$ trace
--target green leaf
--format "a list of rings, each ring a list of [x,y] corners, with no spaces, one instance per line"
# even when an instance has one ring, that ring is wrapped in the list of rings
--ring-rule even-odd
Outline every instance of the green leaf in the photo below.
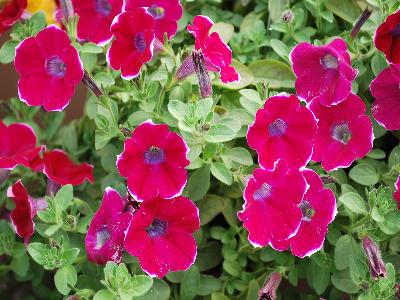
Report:
[[[2,45],[0,49],[0,63],[5,64],[11,63],[14,60],[15,56],[15,49],[18,44],[18,42],[13,40],[9,40]]]
[[[258,294],[260,289],[260,285],[259,285],[258,281],[253,279],[253,280],[250,281],[246,298],[246,300],[251,300],[258,299]]]
[[[57,205],[61,210],[65,210],[69,207],[73,197],[73,189],[72,185],[69,184],[62,187],[57,193],[55,197],[55,201]]]
[[[97,84],[103,87],[106,87],[111,86],[115,84],[115,82],[112,76],[107,73],[103,72],[99,72],[94,76],[94,80],[95,80]]]
[[[365,201],[364,200],[359,194],[352,192],[348,192],[339,197],[339,201],[341,202],[349,209],[353,212],[357,214],[361,214],[365,215],[369,213],[368,212]]]
[[[132,299],[132,297],[136,297],[145,295],[151,288],[153,284],[153,280],[151,277],[144,275],[133,275],[130,280],[129,285],[128,285],[124,287],[119,287],[118,292],[121,297],[121,299]]]
[[[328,9],[341,18],[350,23],[353,24],[361,14],[361,10],[356,1],[354,0],[327,0],[326,3],[326,8]]]
[[[30,243],[27,248],[27,250],[30,255],[34,261],[41,265],[45,265],[46,261],[46,254],[48,250],[48,246],[41,243]]]
[[[102,53],[103,51],[102,47],[100,47],[93,43],[85,43],[81,48],[81,52],[86,53]]]
[[[318,295],[322,295],[328,286],[330,282],[330,270],[328,266],[321,266],[317,264],[314,260],[312,260],[307,270],[307,278],[311,285]]]
[[[155,278],[153,280],[153,285],[149,291],[145,294],[142,296],[137,297],[133,297],[133,299],[142,300],[166,300],[170,299],[170,294],[171,292],[169,287],[167,283],[166,283],[162,280]]]
[[[9,253],[14,249],[15,239],[15,234],[11,227],[9,223],[4,220],[0,220],[0,255],[7,254],[5,253]]]
[[[203,226],[209,223],[210,222],[219,214],[225,209],[225,201],[220,196],[214,195],[206,195],[206,197],[200,201],[198,207],[199,205],[200,218],[201,226]]]
[[[250,153],[247,149],[238,147],[234,148],[232,148],[227,150],[222,153],[221,157],[225,160],[225,159],[229,159],[230,160],[246,166],[250,166],[254,164],[253,159]]]
[[[187,185],[186,188],[189,198],[194,201],[197,201],[204,197],[208,191],[208,190],[210,186],[210,165],[205,163],[202,167],[197,170],[191,175]]]
[[[383,54],[378,52],[372,58],[371,63],[371,67],[372,71],[375,76],[379,75],[388,65],[384,55]]]
[[[379,176],[376,171],[376,169],[370,165],[365,163],[361,163],[361,164],[355,166],[351,169],[349,173],[349,177],[356,182],[360,184],[365,186],[374,185],[379,182]]]
[[[238,262],[234,260],[226,259],[223,263],[223,269],[229,274],[235,277],[240,277],[242,270],[242,269]]]
[[[231,185],[233,180],[232,178],[232,174],[231,174],[229,169],[226,167],[224,163],[220,162],[212,162],[211,165],[211,171],[212,175],[222,182],[228,185]]]
[[[294,86],[295,77],[293,73],[291,68],[286,64],[282,62],[276,60],[270,59],[266,59],[253,62],[249,65],[249,69],[253,72],[254,76],[254,83],[265,81],[269,83],[269,87],[273,89],[288,88],[293,88]]]
[[[72,264],[76,258],[79,254],[80,253],[80,249],[78,248],[70,248],[72,249],[67,249],[62,252],[62,257],[64,266],[65,265]]]
[[[102,289],[104,290],[99,290],[95,295],[93,299],[94,300],[117,300],[117,299],[112,292],[107,289]]]
[[[19,276],[21,277],[25,277],[27,275],[30,266],[29,259],[24,250],[23,255],[18,256],[14,256],[13,254],[13,258],[10,264],[10,266],[13,272]]]
[[[231,128],[226,125],[220,124],[214,124],[210,129],[204,136],[206,141],[212,143],[219,143],[229,141],[234,139],[236,135],[236,132]]]
[[[229,298],[224,295],[225,294],[219,293],[213,293],[211,297],[211,300],[229,300]]]
[[[289,0],[269,0],[268,3],[268,10],[271,20],[275,22],[276,21],[280,20],[284,11],[289,7]]]
[[[260,105],[264,104],[263,103],[259,93],[256,90],[252,89],[243,89],[238,92],[247,99]]]
[[[180,286],[180,299],[185,300],[190,300],[194,299],[197,294],[200,284],[200,273],[197,267],[196,266],[192,266],[188,271],[186,271]]]
[[[71,290],[70,286],[74,287],[77,281],[77,273],[74,267],[70,265],[68,265],[63,267],[58,270],[57,271],[54,277],[54,282],[57,289],[61,294],[65,296],[68,295]]]
[[[248,86],[254,82],[254,77],[252,71],[247,67],[238,61],[234,59],[233,58],[231,66],[235,68],[236,72],[239,73],[240,77],[240,81],[238,82],[223,83],[217,78],[213,81],[213,85],[235,90],[243,89],[244,87]]]
[[[281,57],[287,61],[288,60],[290,51],[286,44],[279,40],[275,39],[271,39],[270,42],[270,44],[273,50]]]
[[[212,276],[206,275],[201,275],[200,278],[200,282],[197,295],[204,296],[211,295],[211,294],[220,290],[222,286],[222,281]]]
[[[233,36],[234,34],[234,27],[232,24],[228,23],[220,22],[216,22],[212,27],[210,30],[210,34],[213,32],[217,32],[221,38],[225,43],[228,43]]]
[[[173,116],[178,120],[184,120],[184,119],[186,115],[189,111],[189,106],[181,101],[175,100],[173,100],[168,103],[168,110],[171,114]]]
[[[346,293],[353,294],[359,292],[359,287],[353,282],[351,278],[348,270],[342,270],[344,271],[339,271],[334,273],[331,277],[331,281],[334,286],[338,289]]]
[[[136,111],[130,115],[127,121],[130,126],[136,126],[151,118],[152,115],[149,113],[142,111]]]
[[[211,111],[212,109],[213,103],[213,99],[211,98],[206,98],[197,102],[196,111],[196,116],[201,119],[206,118]]]
[[[370,151],[367,155],[367,157],[374,159],[381,160],[379,159],[384,159],[386,157],[386,153],[383,150],[379,149],[374,149]]]

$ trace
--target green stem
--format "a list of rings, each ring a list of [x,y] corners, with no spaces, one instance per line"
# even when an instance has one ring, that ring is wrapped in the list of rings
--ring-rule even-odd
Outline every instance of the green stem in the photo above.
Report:
[[[352,232],[353,230],[358,228],[360,227],[369,221],[369,216],[367,216],[369,215],[365,216],[361,219],[355,223],[348,227],[348,232]]]

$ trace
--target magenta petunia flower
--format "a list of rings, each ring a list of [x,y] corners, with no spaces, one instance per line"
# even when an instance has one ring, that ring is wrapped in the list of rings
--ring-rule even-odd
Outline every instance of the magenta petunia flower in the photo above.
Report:
[[[399,209],[400,209],[400,176],[399,176],[395,184],[396,191],[394,192],[393,196],[396,202]]]
[[[376,48],[385,54],[387,60],[392,63],[396,64],[400,64],[400,9],[398,11],[388,16],[384,23],[381,24],[377,29],[374,37],[374,41]]]
[[[8,126],[6,126],[0,119],[0,169],[12,170],[18,165],[23,165],[30,168],[32,162],[43,148],[43,146],[36,147],[37,139],[33,129],[29,125],[22,123],[14,123]]]
[[[264,168],[269,169],[273,168],[275,162],[279,159],[284,159],[287,163],[289,167],[300,168],[305,166],[310,160],[312,153],[313,145],[317,129],[317,122],[312,112],[306,107],[300,105],[300,101],[295,95],[289,95],[281,94],[269,98],[262,109],[258,110],[254,123],[248,127],[247,140],[250,147],[257,151],[260,165]]]
[[[123,11],[124,1],[122,0],[72,0],[74,11],[79,17],[77,32],[78,38],[83,41],[89,41],[102,46],[111,41],[112,35],[110,28],[114,18]]]
[[[399,119],[400,111],[400,65],[391,65],[382,71],[372,82],[370,86],[371,92],[375,99],[371,110],[373,115],[377,122],[389,130],[396,130],[400,129],[400,117]]]
[[[297,232],[301,222],[302,217],[302,213],[298,206],[300,204],[307,189],[307,184],[305,178],[299,170],[294,168],[288,168],[285,161],[279,160],[272,171],[260,168],[254,170],[253,174],[248,182],[244,192],[244,198],[245,202],[242,211],[238,212],[238,216],[249,233],[248,239],[251,244],[257,247],[262,247],[267,245],[273,240],[284,240],[294,236]]]
[[[325,106],[329,106],[337,104],[347,98],[351,91],[352,82],[356,77],[359,72],[351,67],[350,55],[347,50],[347,46],[344,40],[339,38],[326,45],[320,46],[314,46],[305,42],[299,44],[291,52],[290,57],[293,66],[293,70],[297,78],[295,85],[297,94],[308,101],[315,99]]]
[[[47,208],[47,202],[43,199],[38,199],[36,200],[29,196],[24,186],[20,179],[12,186],[7,190],[7,196],[13,200],[15,204],[15,207],[11,213],[10,218],[17,234],[24,239],[25,246],[27,245],[31,236],[33,235],[35,223],[34,225],[33,219],[36,215],[38,210],[43,210]]]
[[[158,195],[163,198],[172,198],[180,195],[187,181],[187,174],[185,167],[189,165],[187,154],[189,149],[184,140],[177,134],[168,130],[168,125],[156,125],[150,121],[146,121],[135,129],[132,134],[132,137],[125,140],[123,152],[117,157],[117,167],[121,175],[127,178],[128,191],[139,201],[147,200]]]
[[[139,7],[146,7],[148,12],[153,16],[155,25],[155,36],[159,41],[164,42],[164,34],[167,33],[168,39],[175,35],[178,28],[178,21],[182,16],[183,10],[179,0],[127,0],[125,10],[128,11],[132,11]]]
[[[195,51],[201,51],[204,56],[208,71],[217,72],[221,75],[221,81],[226,83],[240,80],[240,76],[232,66],[232,52],[228,45],[222,40],[217,32],[209,33],[210,30],[214,23],[211,19],[206,16],[199,15],[194,17],[193,25],[188,25],[187,29],[195,38]],[[190,61],[192,56],[187,56]]]
[[[154,33],[154,18],[143,8],[137,8],[136,10],[122,13],[115,18],[111,27],[111,30],[115,37],[115,39],[108,51],[107,56],[107,60],[110,66],[115,70],[121,70],[121,77],[127,80],[137,77],[143,65],[152,59],[155,36]]]
[[[158,197],[144,201],[141,205],[139,211],[135,213],[126,234],[125,243],[126,251],[132,255],[137,257],[143,270],[151,276],[163,277],[170,271],[179,271],[186,270],[194,263],[197,252],[197,248],[193,233],[198,230],[200,226],[199,213],[197,208],[191,200],[181,196],[173,199],[164,199]]]
[[[0,2],[0,34],[2,33],[11,27],[21,18],[23,13],[27,6],[27,0],[6,0]]]
[[[279,241],[272,241],[271,246],[279,251],[286,250],[290,246],[292,254],[298,257],[310,256],[322,248],[328,229],[328,225],[333,221],[337,213],[335,196],[331,190],[324,188],[321,178],[313,171],[309,169],[304,169],[302,173],[306,180],[309,186],[308,190],[300,204],[298,206],[302,213],[302,219],[300,227],[296,235],[287,240]]]
[[[312,157],[312,161],[321,162],[323,167],[326,171],[330,171],[339,168],[349,167],[354,160],[364,157],[372,148],[374,136],[371,122],[369,118],[365,113],[366,108],[364,102],[356,95],[351,93],[345,100],[336,106],[328,107],[324,107],[317,101],[313,101],[309,106],[318,120],[318,128],[314,146],[314,151]]]
[[[120,264],[122,257],[123,245],[126,231],[132,218],[132,214],[125,210],[126,203],[122,197],[112,188],[108,187],[105,191],[101,204],[98,210],[95,214],[90,224],[85,240],[85,244],[88,260],[97,264],[104,264],[108,261],[113,261]]]
[[[56,149],[57,150],[48,151],[43,153],[43,162],[44,166],[43,173],[51,180],[61,185],[65,185],[70,184],[75,186],[81,184],[87,179],[90,183],[94,183],[93,166],[87,163],[79,164],[74,163],[68,156],[64,151]]]
[[[83,67],[77,51],[71,44],[69,37],[66,33],[54,25],[52,25],[38,33],[36,37],[30,37],[21,42],[16,48],[15,67],[17,72],[20,76],[18,83],[18,90],[20,99],[30,106],[43,106],[46,111],[61,111],[68,105],[75,91],[75,87],[81,80],[83,76]]]

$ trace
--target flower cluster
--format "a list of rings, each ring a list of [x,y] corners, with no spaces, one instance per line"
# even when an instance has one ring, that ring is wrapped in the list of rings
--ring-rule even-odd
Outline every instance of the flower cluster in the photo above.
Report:
[[[305,168],[310,161],[321,162],[322,167],[327,171],[350,166],[356,159],[364,157],[371,149],[373,140],[372,124],[365,111],[365,105],[359,97],[351,92],[351,85],[357,74],[356,70],[351,67],[350,59],[345,42],[339,38],[326,45],[316,46],[306,43],[301,43],[294,48],[291,54],[294,72],[297,77],[296,88],[298,96],[281,94],[269,98],[262,109],[257,112],[254,123],[248,129],[247,140],[250,147],[257,151],[260,168],[254,171],[245,188],[243,209],[237,215],[249,232],[249,242],[256,246],[270,245],[275,249],[282,251],[290,248],[294,255],[300,257],[308,256],[319,250],[323,245],[328,226],[333,220],[336,214],[336,200],[332,191],[324,188],[322,180],[313,170]],[[309,103],[302,107],[300,98]]]
[[[170,271],[186,270],[193,264],[196,257],[197,248],[193,233],[199,229],[199,216],[197,207],[187,198],[180,196],[187,180],[187,174],[185,167],[190,163],[187,159],[188,147],[182,138],[168,129],[167,125],[157,125],[148,120],[136,128],[133,132],[131,137],[126,139],[123,152],[117,157],[117,167],[121,175],[127,178],[127,186],[131,196],[122,197],[115,191],[109,188],[105,192],[102,203],[91,223],[86,239],[86,247],[89,260],[99,264],[111,261],[120,262],[123,248],[132,255],[137,257],[143,270],[151,276],[163,277]]]

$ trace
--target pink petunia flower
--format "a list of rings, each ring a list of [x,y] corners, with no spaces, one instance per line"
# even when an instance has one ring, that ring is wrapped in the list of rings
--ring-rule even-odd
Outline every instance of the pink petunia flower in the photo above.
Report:
[[[71,99],[74,94],[76,85],[80,82],[83,76],[83,67],[77,51],[71,44],[69,37],[66,33],[54,25],[52,25],[38,33],[36,37],[30,37],[21,42],[16,48],[15,67],[17,72],[20,76],[18,83],[18,90],[20,99],[30,106],[43,106],[46,111],[61,111],[68,105]]]
[[[18,165],[23,165],[30,168],[32,162],[43,148],[43,146],[36,147],[37,139],[34,130],[29,125],[22,123],[14,123],[8,126],[6,126],[0,119],[0,169],[12,170]]]
[[[335,196],[331,190],[324,188],[321,178],[313,171],[309,169],[304,169],[302,173],[306,180],[309,187],[302,201],[298,206],[301,210],[303,216],[300,227],[296,235],[288,240],[280,241],[272,241],[271,245],[274,249],[282,251],[287,249],[290,246],[292,254],[298,257],[302,258],[306,256],[310,256],[318,251],[322,248],[328,229],[328,225],[333,221],[337,213]]]
[[[371,92],[375,99],[371,110],[373,115],[377,122],[389,130],[396,130],[400,129],[400,117],[399,119],[400,111],[400,65],[391,65],[382,71],[372,82],[370,86]]]
[[[2,33],[11,27],[21,18],[23,13],[27,6],[27,0],[5,0],[0,3],[0,34]]]
[[[193,25],[188,25],[187,29],[195,38],[195,51],[201,52],[203,55],[207,69],[212,72],[218,72],[221,77],[221,81],[225,83],[238,81],[240,80],[240,76],[232,66],[232,52],[228,45],[222,40],[217,32],[209,33],[210,29],[214,24],[211,19],[206,16],[199,15],[194,17]],[[176,76],[180,81],[195,73],[195,64],[192,55],[188,55],[177,72]]]
[[[300,105],[300,101],[295,95],[289,95],[281,94],[269,98],[266,102],[263,108],[258,110],[254,123],[248,127],[247,140],[250,147],[257,151],[260,165],[264,168],[269,169],[273,168],[275,162],[279,159],[284,159],[287,163],[289,167],[299,168],[303,167],[310,161],[312,153],[313,145],[317,129],[317,122],[312,112],[306,107]]]
[[[395,200],[397,203],[398,208],[400,211],[400,176],[399,176],[395,184],[396,191],[393,194],[393,196]]]
[[[74,12],[79,15],[79,18],[77,30],[77,35],[80,40],[92,42],[102,46],[111,41],[112,35],[110,28],[114,18],[123,11],[124,4],[124,0],[72,0]]]
[[[318,128],[313,151],[312,160],[318,162],[322,162],[322,167],[327,171],[350,166],[354,160],[364,157],[372,148],[374,138],[372,124],[369,118],[365,113],[366,108],[364,102],[356,95],[351,93],[344,101],[335,106],[329,107],[325,107],[317,101],[312,101],[309,107],[314,113],[318,121]]]
[[[158,195],[163,198],[172,198],[180,195],[182,192],[187,180],[187,174],[185,167],[189,165],[187,154],[189,149],[184,140],[177,134],[168,130],[168,125],[156,125],[150,121],[146,121],[135,129],[132,134],[132,137],[125,140],[123,152],[117,157],[117,167],[121,175],[127,178],[128,191],[139,201],[150,199]]]
[[[28,195],[26,189],[20,179],[12,186],[7,190],[7,196],[13,200],[15,204],[15,207],[11,213],[10,217],[13,225],[17,234],[24,239],[25,246],[27,245],[31,236],[33,235],[35,223],[34,225],[33,219],[36,215],[38,210],[43,210],[47,208],[47,202],[43,199],[34,199]]]
[[[65,185],[70,184],[75,186],[81,184],[87,179],[90,183],[94,183],[93,166],[87,163],[77,164],[72,161],[64,151],[57,149],[56,150],[48,151],[43,153],[43,162],[44,166],[43,173],[52,181],[61,185]]]
[[[248,182],[244,192],[244,198],[245,202],[242,211],[238,212],[238,218],[243,222],[243,226],[249,231],[248,241],[256,247],[262,247],[267,245],[273,240],[285,240],[295,235],[299,228],[302,218],[302,213],[298,206],[300,204],[307,189],[307,184],[305,178],[299,170],[294,168],[288,168],[284,160],[279,160],[272,171],[260,168],[254,170],[253,175]]]
[[[297,78],[295,85],[297,94],[308,101],[315,99],[325,106],[329,106],[337,104],[347,98],[351,91],[352,82],[356,77],[359,72],[351,67],[350,55],[347,50],[347,45],[343,39],[338,38],[326,45],[320,46],[314,46],[305,42],[299,44],[291,52],[290,57],[293,66],[293,70]]]
[[[167,33],[168,39],[175,35],[178,28],[178,21],[182,16],[183,10],[179,0],[127,0],[125,11],[132,11],[139,7],[146,7],[148,12],[153,16],[155,25],[155,36],[160,42],[164,43],[164,34]]]
[[[398,11],[388,16],[384,23],[379,26],[375,32],[374,41],[376,48],[385,54],[387,60],[391,63],[400,64],[400,9]]]
[[[114,35],[115,39],[108,51],[107,56],[107,60],[110,66],[115,70],[121,70],[121,77],[127,80],[137,77],[143,65],[152,59],[155,36],[154,33],[154,20],[150,13],[149,14],[145,8],[137,8],[136,10],[122,13],[115,18],[111,27],[111,31]]]
[[[120,264],[122,257],[123,245],[126,231],[132,218],[132,214],[125,210],[126,203],[122,197],[112,188],[108,187],[105,191],[101,204],[98,210],[95,214],[90,224],[85,240],[85,244],[88,260],[97,264],[104,264],[108,261],[113,261]]]
[[[193,233],[198,230],[200,226],[199,213],[197,208],[191,200],[181,196],[173,199],[164,199],[158,197],[144,201],[141,205],[139,211],[135,213],[126,234],[125,243],[126,251],[132,255],[137,257],[143,270],[151,276],[163,277],[170,271],[179,271],[186,270],[194,263],[197,252],[197,248]]]

